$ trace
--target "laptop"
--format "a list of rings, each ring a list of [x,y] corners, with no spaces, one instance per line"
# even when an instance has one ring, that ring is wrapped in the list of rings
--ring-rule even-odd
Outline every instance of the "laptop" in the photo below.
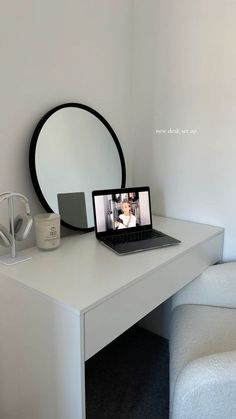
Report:
[[[129,188],[92,191],[96,238],[103,244],[118,254],[121,255],[173,245],[180,243],[181,241],[152,228],[151,202],[150,197],[150,191],[149,187]]]

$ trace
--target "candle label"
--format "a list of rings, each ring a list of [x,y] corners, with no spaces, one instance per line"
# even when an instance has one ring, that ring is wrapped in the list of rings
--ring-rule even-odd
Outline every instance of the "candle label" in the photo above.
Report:
[[[44,232],[45,235],[44,240],[47,241],[54,241],[58,239],[59,237],[58,233],[58,229],[54,226],[50,226],[52,227],[46,227]]]
[[[60,225],[58,222],[58,226],[54,225],[43,225],[43,223],[39,226],[41,227],[37,226],[36,231],[36,243],[39,248],[44,249],[57,248],[60,244]]]

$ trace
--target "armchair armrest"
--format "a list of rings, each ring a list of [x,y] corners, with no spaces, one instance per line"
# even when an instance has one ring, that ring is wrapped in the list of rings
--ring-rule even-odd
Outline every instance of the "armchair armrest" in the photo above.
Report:
[[[188,364],[181,372],[176,382],[175,386],[174,395],[170,418],[173,419],[177,418],[186,419],[223,419],[221,418],[234,419],[236,415],[236,351],[215,354],[197,359]]]
[[[186,304],[195,304],[215,306],[232,308],[236,308],[236,262],[230,262],[211,266],[198,277],[178,292],[175,295],[172,299],[172,309],[179,305]]]

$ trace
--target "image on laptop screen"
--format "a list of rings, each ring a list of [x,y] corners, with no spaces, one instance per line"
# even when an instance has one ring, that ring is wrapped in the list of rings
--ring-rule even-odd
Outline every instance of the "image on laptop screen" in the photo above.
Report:
[[[151,224],[151,218],[149,194],[149,190],[139,191],[130,189],[129,191],[124,191],[120,193],[106,194],[98,195],[94,196],[94,209],[96,220],[97,233],[128,229],[134,227],[145,226]]]

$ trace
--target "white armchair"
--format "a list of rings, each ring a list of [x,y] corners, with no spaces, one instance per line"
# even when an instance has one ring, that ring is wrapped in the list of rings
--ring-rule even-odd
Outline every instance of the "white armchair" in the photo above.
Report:
[[[172,319],[170,339],[170,419],[236,419],[236,262],[218,265],[212,266],[173,297],[172,302]]]

